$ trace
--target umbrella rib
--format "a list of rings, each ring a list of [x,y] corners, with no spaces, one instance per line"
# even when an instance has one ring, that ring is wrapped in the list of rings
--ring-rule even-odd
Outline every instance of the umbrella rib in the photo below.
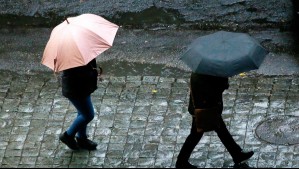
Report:
[[[104,39],[100,37],[100,36],[93,32],[89,31],[89,33],[87,37],[84,37],[85,40],[89,40],[84,42],[87,43],[92,43],[96,46],[97,45],[101,45],[100,50],[93,50],[93,48],[89,49],[92,53],[93,51],[96,56],[98,55],[105,51],[111,47],[112,46],[104,42],[103,43],[96,43],[98,42],[102,42],[102,40],[104,41]],[[83,43],[81,39],[76,36],[76,32],[74,32],[72,37],[76,43],[76,44]],[[85,64],[89,62],[91,58],[87,57],[88,60],[86,60],[86,57],[82,57],[82,54],[81,56],[83,60],[84,58],[84,62]],[[87,31],[83,28],[85,27],[76,27],[78,28],[82,31]],[[77,50],[80,51],[81,51],[79,46],[77,44],[76,46]],[[96,41],[95,43],[93,40],[94,38]],[[101,40],[99,40],[100,38]]]
[[[108,47],[112,47],[112,43],[111,45],[110,42],[107,41],[98,34],[94,33],[95,32],[89,29],[89,28],[84,26],[84,23],[76,24],[77,23],[72,23],[73,26],[75,26],[85,29],[90,30],[90,32],[94,34],[96,36],[102,40],[102,42],[106,43],[106,44],[110,46]]]

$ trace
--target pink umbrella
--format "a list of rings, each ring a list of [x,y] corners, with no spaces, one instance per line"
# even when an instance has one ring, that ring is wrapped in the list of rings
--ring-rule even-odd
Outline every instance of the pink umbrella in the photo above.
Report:
[[[56,26],[52,31],[48,42],[43,53],[42,64],[57,72],[76,67],[85,65],[112,46],[115,37],[119,26],[106,20],[106,19],[94,14],[83,14],[75,17],[71,17],[67,19],[62,23]]]

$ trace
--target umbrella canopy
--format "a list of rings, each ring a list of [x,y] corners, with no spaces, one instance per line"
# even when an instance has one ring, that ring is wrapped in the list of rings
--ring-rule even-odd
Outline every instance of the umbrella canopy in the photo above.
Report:
[[[44,51],[43,56],[41,63],[46,66],[55,71],[55,72],[59,72],[67,69],[85,65],[89,63],[93,59],[111,47],[119,27],[115,24],[108,21],[100,16],[93,14],[84,14],[77,16],[68,18],[63,22],[55,27],[52,31],[48,42],[46,46]]]
[[[218,31],[218,32],[208,35],[200,37],[194,40],[188,47],[181,57],[181,60],[187,64],[191,69],[193,71],[200,74],[205,74],[214,76],[229,77],[236,75],[240,73],[245,72],[259,68],[265,57],[269,52],[264,48],[252,37],[245,33],[239,33],[222,31]]]

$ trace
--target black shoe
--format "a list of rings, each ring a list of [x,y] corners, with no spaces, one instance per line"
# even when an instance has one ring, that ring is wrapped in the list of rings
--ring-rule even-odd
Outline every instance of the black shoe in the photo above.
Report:
[[[254,155],[254,152],[252,151],[248,152],[244,152],[242,151],[234,160],[235,165],[240,165],[240,164],[245,162],[249,159]]]
[[[193,169],[197,168],[197,167],[193,165],[188,162],[182,162],[184,163],[180,162],[176,162],[176,168],[183,168],[188,169],[189,168]]]
[[[70,137],[67,133],[68,132],[65,132],[59,136],[60,141],[61,141],[65,144],[71,149],[74,150],[78,150],[79,148],[76,141],[75,141],[74,137]]]
[[[76,137],[77,142],[79,147],[83,149],[90,150],[96,150],[97,145],[98,144],[94,142],[86,138],[87,139],[83,139]]]

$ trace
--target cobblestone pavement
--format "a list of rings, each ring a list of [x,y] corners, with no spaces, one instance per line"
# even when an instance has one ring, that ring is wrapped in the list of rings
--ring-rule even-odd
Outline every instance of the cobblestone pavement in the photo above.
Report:
[[[90,123],[89,133],[92,139],[99,143],[98,150],[89,152],[84,150],[72,151],[59,141],[58,135],[68,127],[76,115],[74,107],[62,96],[59,81],[52,73],[18,74],[6,71],[0,71],[0,160],[1,168],[10,168],[19,167],[30,168],[62,167],[77,168],[102,167],[109,168],[130,167],[153,168],[157,167],[168,168],[173,167],[180,149],[186,137],[189,133],[191,118],[187,111],[188,97],[188,75],[178,78],[151,76],[126,76],[120,77],[106,76],[103,82],[99,83],[99,88],[92,96],[97,117]],[[267,167],[280,168],[291,167],[295,168],[299,167],[299,145],[281,145],[270,143],[259,138],[255,130],[260,123],[274,116],[299,116],[299,76],[253,76],[251,77],[235,77],[230,79],[230,89],[225,92],[224,96],[225,110],[223,116],[236,141],[245,149],[255,151],[255,156],[247,163],[252,167]],[[190,161],[195,165],[202,168],[221,167],[232,167],[233,163],[230,156],[214,132],[206,133],[194,152]]]

